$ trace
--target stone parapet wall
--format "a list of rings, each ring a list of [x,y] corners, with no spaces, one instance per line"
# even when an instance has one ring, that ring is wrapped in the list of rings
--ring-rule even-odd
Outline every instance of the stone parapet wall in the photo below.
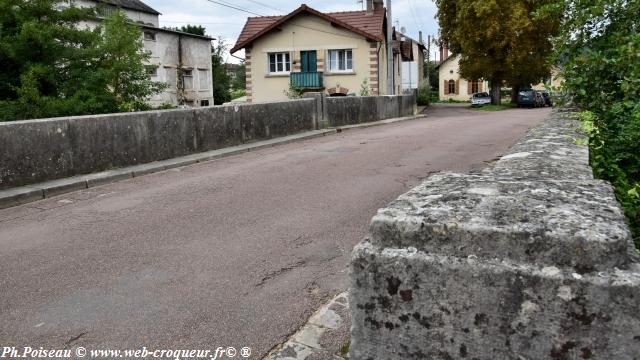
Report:
[[[241,144],[253,141],[268,139],[316,129],[316,103],[312,100],[303,100],[246,105],[222,106],[184,110],[170,110],[20,121],[0,123],[0,189],[4,189],[67,177],[167,159]]]
[[[372,221],[368,237],[354,249],[351,267],[351,309],[353,320],[350,354],[352,359],[630,359],[640,359],[640,270],[632,238],[610,184],[593,178],[588,162],[588,148],[578,144],[586,137],[578,132],[579,124],[570,113],[556,112],[540,126],[533,129],[491,168],[478,175],[443,173],[434,175],[378,212]]]
[[[326,127],[354,124],[410,115],[414,114],[415,96],[394,96],[330,99],[326,97],[313,95],[311,99],[211,107],[185,110],[171,110],[43,119],[0,123],[0,190],[57,179],[157,161],[264,140],[285,136]]]

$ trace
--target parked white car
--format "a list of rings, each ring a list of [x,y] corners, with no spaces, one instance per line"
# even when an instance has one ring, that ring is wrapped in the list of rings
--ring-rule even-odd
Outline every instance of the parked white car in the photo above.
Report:
[[[486,92],[482,92],[478,93],[473,93],[471,97],[470,96],[471,106],[474,107],[479,107],[485,105],[491,104],[491,99],[490,95]]]

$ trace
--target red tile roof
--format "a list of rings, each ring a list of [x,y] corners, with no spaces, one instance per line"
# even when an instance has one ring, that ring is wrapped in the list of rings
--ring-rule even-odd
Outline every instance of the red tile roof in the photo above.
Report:
[[[371,40],[380,41],[384,41],[384,28],[386,12],[384,8],[377,8],[371,15],[364,11],[357,11],[326,13],[322,13],[303,4],[300,7],[289,14],[284,16],[249,17],[235,45],[231,50],[231,54],[245,47],[255,40],[271,31],[287,21],[304,12],[320,17],[330,22],[335,25],[357,33]]]

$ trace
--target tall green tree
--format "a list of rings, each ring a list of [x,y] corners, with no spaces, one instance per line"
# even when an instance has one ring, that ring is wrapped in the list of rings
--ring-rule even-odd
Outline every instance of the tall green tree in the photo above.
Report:
[[[78,80],[89,74],[92,66],[93,46],[98,36],[97,32],[78,29],[76,25],[79,21],[86,20],[93,14],[91,10],[72,7],[62,7],[62,0],[42,0],[38,1],[18,0],[1,0],[0,5],[0,120],[9,120],[68,115],[90,112],[101,106],[89,100],[85,92],[79,91]]]
[[[543,16],[532,16],[536,10],[557,0],[436,0],[442,42],[448,43],[452,52],[461,56],[460,67],[461,75],[466,78],[473,79],[483,78],[491,82],[492,103],[500,104],[500,89],[504,81],[516,86],[538,82],[548,75],[550,66],[547,59],[552,50],[551,38],[558,31],[559,19]]]
[[[117,10],[104,21],[100,39],[96,47],[98,55],[96,75],[92,77],[92,81],[97,81],[114,100],[118,111],[135,111],[144,110],[149,108],[146,102],[148,98],[166,88],[166,84],[150,80],[148,73],[155,65],[144,65],[148,63],[151,57],[150,52],[146,51],[142,40],[140,27],[130,22],[123,12]]]
[[[108,18],[103,25],[92,31],[80,26],[80,21],[92,20],[93,9],[83,9],[71,6],[64,0],[0,0],[0,120],[13,120],[61,116],[93,114],[146,109],[145,99],[162,89],[164,85],[150,81],[144,63],[149,60],[149,54],[144,51],[139,27],[129,22],[121,12],[117,12]]]
[[[225,54],[228,49],[228,45],[222,37],[219,37],[212,47],[212,74],[213,88],[214,102],[216,105],[220,105],[231,100],[230,87],[230,80],[227,74],[225,66]]]
[[[234,90],[246,90],[246,66],[244,62],[244,61],[237,67],[236,71],[236,75],[231,85]]]

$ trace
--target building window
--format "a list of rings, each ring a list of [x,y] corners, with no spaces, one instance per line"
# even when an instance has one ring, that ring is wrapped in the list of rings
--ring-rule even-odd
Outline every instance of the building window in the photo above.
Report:
[[[348,49],[349,50],[329,50],[328,54],[329,62],[329,71],[334,72],[349,72],[353,71],[353,54],[352,50]]]
[[[207,70],[199,70],[199,76],[200,90],[208,90],[210,87],[210,83]]]
[[[146,65],[145,67],[147,74],[151,77],[156,77],[158,74],[158,70],[157,72],[158,67],[154,65]]]
[[[269,73],[273,74],[284,73],[288,73],[291,71],[291,67],[290,54],[288,53],[272,53],[268,55],[269,57]]]
[[[448,94],[455,94],[456,92],[456,84],[454,80],[449,80],[448,85]]]
[[[156,34],[154,32],[148,31],[144,31],[144,40],[155,41],[156,41]]]
[[[117,10],[116,6],[104,4],[100,4],[97,8],[97,12],[98,16],[106,18],[114,14]]]
[[[203,107],[208,107],[209,105],[209,100],[201,100],[200,102],[200,106]]]
[[[183,89],[186,90],[193,90],[193,72],[194,71],[185,69],[183,72],[182,78],[183,82]]]

